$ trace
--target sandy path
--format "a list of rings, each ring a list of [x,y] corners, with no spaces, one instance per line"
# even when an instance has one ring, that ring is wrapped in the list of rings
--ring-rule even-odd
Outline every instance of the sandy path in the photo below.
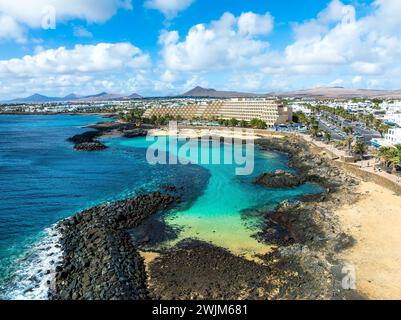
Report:
[[[345,231],[353,236],[357,241],[356,245],[342,254],[342,258],[354,265],[356,269],[357,281],[357,289],[371,299],[401,299],[401,197],[394,195],[391,191],[371,182],[363,182],[358,188],[358,192],[365,195],[362,199],[355,204],[343,207],[338,211],[340,221],[343,226]]]

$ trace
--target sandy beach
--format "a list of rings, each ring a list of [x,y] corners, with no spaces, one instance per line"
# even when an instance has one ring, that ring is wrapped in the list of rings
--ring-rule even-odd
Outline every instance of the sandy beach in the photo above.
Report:
[[[261,129],[241,128],[213,127],[180,127],[176,130],[171,130],[167,127],[163,128],[153,129],[148,130],[148,136],[177,136],[181,138],[196,138],[204,136],[217,136],[225,138],[232,138],[245,139],[256,140],[262,138],[280,138],[286,135],[285,134],[273,131],[269,131]]]
[[[148,136],[177,136],[182,139],[189,138],[196,138],[206,136],[217,136],[225,138],[244,139],[256,140],[260,137],[251,130],[242,130],[237,128],[236,130],[231,129],[227,128],[222,129],[214,128],[205,129],[189,128],[180,128],[177,130],[170,130],[168,128],[164,129],[153,129],[148,131]]]
[[[347,205],[339,209],[337,213],[345,232],[353,236],[356,241],[355,245],[342,253],[342,258],[355,266],[357,279],[356,280],[357,290],[371,299],[401,299],[401,197],[396,195],[391,191],[372,182],[362,182],[356,191],[363,195],[359,201],[351,205]]]

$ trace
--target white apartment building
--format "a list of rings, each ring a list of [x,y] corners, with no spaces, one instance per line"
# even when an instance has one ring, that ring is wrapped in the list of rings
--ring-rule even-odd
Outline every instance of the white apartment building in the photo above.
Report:
[[[386,144],[386,145],[390,145],[393,146],[399,144],[401,144],[401,128],[393,128],[395,129],[390,129],[387,134],[386,134],[384,139]]]
[[[232,99],[203,102],[195,104],[190,104],[183,106],[175,106],[153,107],[145,112],[144,117],[149,118],[153,116],[165,116],[169,115],[175,117],[179,116],[185,119],[191,119],[195,118],[208,119],[213,117],[223,119],[233,119],[249,121],[253,119],[259,119],[264,121],[270,127],[287,122],[292,119],[292,109],[286,106],[280,101],[275,99],[259,98],[232,98]]]
[[[383,147],[394,146],[400,144],[401,144],[401,128],[394,128],[389,130],[387,134],[385,134],[384,139],[372,139],[372,145],[376,147]]]

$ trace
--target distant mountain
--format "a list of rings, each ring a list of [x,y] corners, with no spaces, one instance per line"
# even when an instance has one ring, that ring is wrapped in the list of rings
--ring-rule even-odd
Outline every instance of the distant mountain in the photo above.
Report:
[[[196,97],[223,98],[245,97],[256,97],[267,96],[262,94],[246,93],[231,91],[218,91],[214,89],[200,87],[199,85],[191,90],[179,96],[186,97]]]
[[[363,89],[353,89],[341,87],[320,87],[308,89],[289,92],[280,92],[270,93],[274,96],[285,97],[296,97],[303,98],[301,97],[320,98],[337,98],[342,99],[357,98],[388,98],[401,99],[401,90],[385,90]]]
[[[128,99],[142,99],[143,97],[136,93],[134,93],[126,97]]]
[[[82,97],[78,95],[77,95],[73,93],[71,94],[70,94],[62,98],[62,100],[74,100],[79,99]]]
[[[353,98],[388,98],[401,99],[401,90],[382,90],[360,89],[354,89],[339,87],[322,87],[286,92],[274,92],[263,94],[237,92],[235,91],[220,91],[210,88],[205,88],[198,86],[191,90],[175,97],[212,98],[231,98],[242,97],[246,98],[263,97],[279,97],[319,98],[342,98],[346,99]],[[125,100],[140,99],[144,97],[134,93],[129,96],[102,92],[97,94],[82,96],[72,93],[64,97],[51,97],[43,95],[37,93],[25,98],[20,98],[9,101],[5,101],[2,103],[41,103],[64,102],[89,102],[110,101]]]
[[[181,95],[184,97],[199,97],[222,98],[245,97],[295,97],[304,98],[308,97],[313,98],[367,98],[390,98],[401,99],[401,90],[384,90],[362,89],[352,89],[340,87],[322,87],[286,92],[272,92],[264,94],[246,93],[231,91],[218,91],[214,89],[208,89],[198,86],[193,89]]]
[[[52,97],[50,97],[38,94],[34,94],[30,96],[25,98],[16,99],[9,101],[12,103],[40,103],[49,102],[58,101],[62,98]]]
[[[98,94],[86,96],[79,99],[77,100],[82,102],[97,101],[107,101],[123,99],[126,97],[122,95],[113,94],[105,92],[103,92]]]
[[[6,101],[6,103],[12,103],[16,104],[23,103],[41,103],[64,102],[88,102],[105,101],[122,100],[141,99],[142,97],[135,93],[128,96],[121,95],[108,93],[107,92],[103,92],[98,94],[92,95],[82,96],[72,93],[64,97],[50,97],[43,95],[39,94],[35,94],[25,98],[18,98],[10,101]]]

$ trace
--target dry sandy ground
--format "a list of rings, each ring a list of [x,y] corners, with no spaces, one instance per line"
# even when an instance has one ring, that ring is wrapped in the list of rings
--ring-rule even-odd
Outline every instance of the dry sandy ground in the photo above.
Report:
[[[344,228],[344,231],[352,235],[357,241],[356,245],[343,253],[342,258],[356,267],[356,284],[359,291],[371,299],[401,299],[401,197],[396,195],[391,191],[371,182],[363,182],[358,188],[358,192],[364,195],[361,200],[352,205],[340,208],[338,212],[340,221]]]

